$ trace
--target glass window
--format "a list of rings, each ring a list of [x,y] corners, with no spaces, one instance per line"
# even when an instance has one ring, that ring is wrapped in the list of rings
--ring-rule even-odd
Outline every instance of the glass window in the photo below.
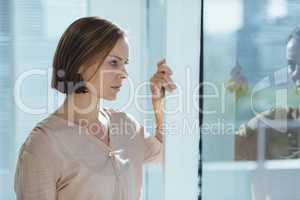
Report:
[[[213,98],[204,98],[204,120],[202,129],[203,147],[203,177],[202,182],[203,188],[202,192],[204,200],[213,199],[257,199],[298,199],[300,193],[297,187],[298,183],[299,157],[299,112],[298,108],[300,97],[297,88],[297,78],[291,76],[290,69],[297,70],[297,63],[292,66],[288,62],[286,53],[288,37],[298,24],[299,19],[300,3],[294,0],[270,0],[266,1],[256,0],[230,0],[222,2],[215,0],[204,0],[204,78],[205,86],[204,95],[213,95]],[[297,60],[300,54],[294,48],[293,54]]]

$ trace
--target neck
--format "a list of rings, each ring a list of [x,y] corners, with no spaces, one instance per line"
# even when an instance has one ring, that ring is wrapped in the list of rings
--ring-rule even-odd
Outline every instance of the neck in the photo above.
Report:
[[[99,110],[103,108],[99,107],[101,106],[100,99],[90,93],[80,94],[73,93],[66,96],[64,102],[58,111],[60,115],[61,115],[68,120],[74,122],[78,123],[80,119],[81,120],[87,120],[90,124],[90,122],[94,122],[98,120]]]

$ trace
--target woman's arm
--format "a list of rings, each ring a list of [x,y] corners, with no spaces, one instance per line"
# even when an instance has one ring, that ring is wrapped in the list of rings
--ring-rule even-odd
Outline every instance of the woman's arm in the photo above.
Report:
[[[172,72],[172,70],[167,66],[165,58],[157,64],[157,72],[152,76],[151,80],[152,104],[155,116],[156,124],[156,129],[155,137],[161,142],[163,142],[163,134],[164,130],[163,129],[164,121],[165,99],[165,94],[166,90],[170,92],[172,92],[175,88],[176,90],[176,86],[174,83],[171,78]]]
[[[165,103],[164,99],[158,100],[153,99],[152,101],[153,105],[153,109],[154,109],[156,125],[155,132],[155,136],[162,144],[163,140],[163,131],[164,113]]]

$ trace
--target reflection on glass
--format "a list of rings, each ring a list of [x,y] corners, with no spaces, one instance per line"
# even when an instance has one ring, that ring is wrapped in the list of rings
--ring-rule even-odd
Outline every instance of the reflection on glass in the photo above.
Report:
[[[203,150],[203,200],[216,199],[246,200],[285,199],[297,200],[299,196],[297,186],[299,182],[299,168],[300,148],[299,135],[300,131],[299,110],[300,96],[298,90],[299,80],[298,63],[300,67],[300,43],[293,43],[291,39],[287,40],[292,31],[298,24],[300,9],[300,2],[293,0],[268,1],[254,0],[229,0],[221,4],[216,0],[204,0],[204,25],[205,29],[204,42],[204,81],[209,83],[204,90],[205,95],[212,95],[208,98],[204,98],[204,109],[211,112],[204,113]],[[230,72],[237,62],[242,66],[244,78],[248,80],[249,94],[237,97],[237,93],[231,92],[226,89],[226,83],[230,78]],[[235,9],[229,10],[230,5]],[[221,15],[226,12],[226,16]]]
[[[255,117],[245,124],[237,131],[235,141],[235,160],[257,160],[261,157],[267,160],[292,159],[296,159],[300,157],[299,138],[300,129],[300,125],[299,121],[294,122],[296,120],[299,120],[299,116],[300,112],[298,108],[288,108],[278,108],[262,113]],[[263,149],[263,155],[258,155],[260,154],[259,149]],[[264,123],[264,127],[260,127],[260,123]],[[262,144],[264,146],[259,147],[258,144]],[[290,124],[293,122],[294,124]]]

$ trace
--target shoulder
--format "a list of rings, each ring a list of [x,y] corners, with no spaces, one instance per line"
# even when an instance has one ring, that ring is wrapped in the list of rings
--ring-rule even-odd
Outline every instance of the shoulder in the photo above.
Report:
[[[24,169],[28,176],[24,177],[30,179],[35,177],[33,176],[47,175],[49,179],[53,176],[57,181],[59,176],[58,169],[61,169],[62,160],[58,153],[58,149],[54,147],[49,136],[40,123],[37,123],[35,127],[31,131],[22,145],[18,153],[16,169],[16,177],[24,179],[18,175],[22,175]],[[39,174],[43,172],[45,174]]]
[[[34,126],[29,133],[20,150],[20,152],[25,151],[37,156],[42,156],[48,154],[54,153],[55,152],[55,148],[53,142],[53,137],[51,137],[52,133],[51,134],[51,129],[49,129],[49,125],[45,119],[43,119]]]

